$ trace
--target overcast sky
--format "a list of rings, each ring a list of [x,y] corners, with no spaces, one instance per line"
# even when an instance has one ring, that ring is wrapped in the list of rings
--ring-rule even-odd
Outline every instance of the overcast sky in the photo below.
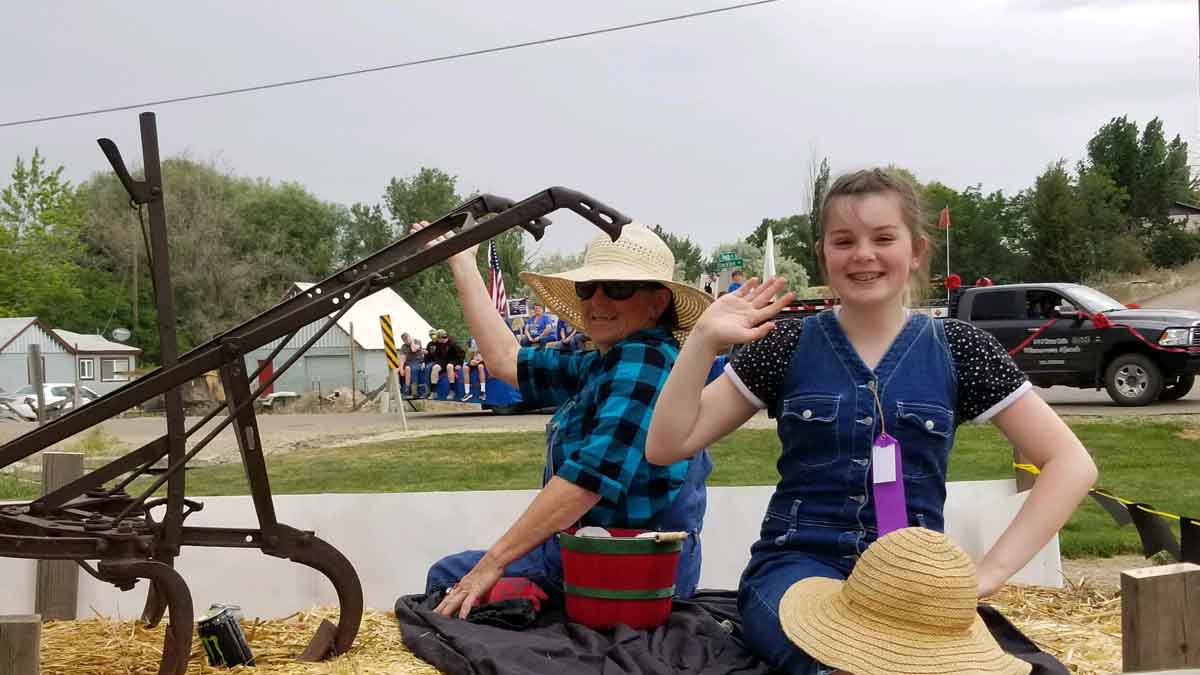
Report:
[[[377,203],[389,178],[434,165],[459,176],[460,188],[520,198],[556,183],[582,190],[642,221],[686,233],[706,248],[747,234],[761,219],[801,212],[811,146],[830,158],[834,172],[892,162],[911,168],[921,180],[1013,191],[1026,187],[1055,158],[1078,160],[1090,135],[1109,118],[1126,113],[1141,123],[1160,115],[1169,133],[1194,138],[1197,124],[1197,6],[1189,0],[964,0],[849,1],[781,0],[773,4],[573,41],[255,93],[156,107],[164,157],[185,152],[245,175],[300,182],[325,201]],[[721,0],[568,3],[545,0],[348,2],[159,2],[43,0],[0,5],[0,123],[376,66],[729,5]],[[0,129],[0,184],[5,184],[14,159],[37,148],[76,182],[107,166],[93,139],[111,136],[132,165],[140,163],[136,110]],[[545,250],[577,249],[595,232],[584,221],[563,212],[546,238]]]

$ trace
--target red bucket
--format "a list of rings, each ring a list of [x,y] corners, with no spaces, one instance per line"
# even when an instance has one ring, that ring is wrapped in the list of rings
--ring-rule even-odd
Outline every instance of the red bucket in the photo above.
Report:
[[[624,624],[634,628],[651,628],[662,625],[670,614],[678,561],[682,547],[682,540],[661,541],[650,538],[635,538],[642,531],[610,528],[611,537],[577,537],[570,531],[558,534],[563,565],[566,611],[571,620],[598,630]]]

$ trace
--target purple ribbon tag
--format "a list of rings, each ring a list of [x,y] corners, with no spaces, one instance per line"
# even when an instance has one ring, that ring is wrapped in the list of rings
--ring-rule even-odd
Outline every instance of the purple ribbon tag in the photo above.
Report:
[[[881,537],[892,531],[908,527],[908,518],[902,470],[902,456],[900,443],[896,439],[885,433],[881,433],[875,440],[872,447],[872,478],[878,535]]]

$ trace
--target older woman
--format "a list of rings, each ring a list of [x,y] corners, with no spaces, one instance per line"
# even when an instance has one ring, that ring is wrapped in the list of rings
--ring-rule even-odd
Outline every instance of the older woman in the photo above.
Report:
[[[712,466],[706,453],[666,466],[653,466],[644,458],[644,445],[656,398],[679,351],[679,340],[712,299],[696,289],[672,281],[674,257],[667,245],[646,226],[627,224],[616,243],[603,234],[588,244],[582,268],[549,276],[525,272],[520,275],[552,312],[588,334],[599,350],[579,353],[520,347],[490,298],[477,267],[474,247],[449,259],[468,325],[487,357],[490,374],[520,388],[522,398],[536,406],[558,406],[548,426],[547,459],[541,490],[518,520],[487,551],[467,551],[440,560],[428,571],[427,592],[449,589],[437,611],[465,618],[502,576],[525,576],[550,591],[562,589],[562,572],[556,532],[577,525],[690,532],[679,561],[676,597],[688,597],[694,592],[700,573],[700,533],[706,497],[704,482]]]

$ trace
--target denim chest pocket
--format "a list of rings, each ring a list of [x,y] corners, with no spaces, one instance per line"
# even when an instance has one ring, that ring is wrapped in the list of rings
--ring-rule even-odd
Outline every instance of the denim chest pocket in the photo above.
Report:
[[[917,479],[933,476],[945,477],[949,451],[954,437],[954,416],[952,411],[940,404],[902,401],[897,403],[897,422],[895,434],[901,444],[903,455],[903,474],[906,478]]]
[[[840,455],[838,433],[838,416],[840,395],[830,394],[807,394],[794,396],[783,401],[779,422],[787,440],[784,445],[788,460],[809,468],[827,466],[837,461]]]

